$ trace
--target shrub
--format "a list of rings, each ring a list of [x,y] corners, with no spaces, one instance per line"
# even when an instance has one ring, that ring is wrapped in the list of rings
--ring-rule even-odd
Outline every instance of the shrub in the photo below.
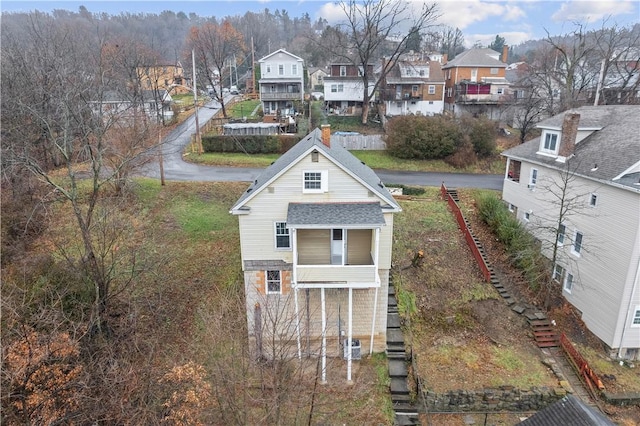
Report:
[[[456,168],[461,169],[472,165],[476,163],[478,159],[473,146],[469,140],[465,140],[461,146],[455,151],[455,153],[445,158],[445,162]]]
[[[459,120],[461,129],[469,138],[475,152],[480,157],[486,157],[490,156],[495,152],[496,146],[496,136],[497,126],[496,122],[484,117],[475,118],[469,117],[464,117]]]
[[[477,200],[478,213],[481,220],[488,225],[498,240],[503,243],[513,265],[522,271],[531,288],[537,288],[547,269],[547,262],[541,253],[539,245],[535,239],[526,229],[508,210],[501,200],[492,195],[482,194]]]
[[[388,125],[386,141],[388,150],[391,155],[399,158],[414,159],[441,159],[453,154],[461,135],[458,127],[454,121],[443,116],[428,117],[420,116],[399,116],[390,120]]]
[[[205,152],[244,152],[248,154],[257,154],[280,153],[284,152],[300,140],[297,136],[273,135],[231,135],[227,136],[211,135],[207,135],[202,137],[203,148]]]

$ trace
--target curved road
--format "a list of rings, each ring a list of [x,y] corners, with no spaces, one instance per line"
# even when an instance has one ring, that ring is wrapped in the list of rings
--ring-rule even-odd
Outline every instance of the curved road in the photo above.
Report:
[[[242,168],[206,166],[184,162],[182,155],[183,149],[190,141],[191,136],[195,131],[195,116],[192,115],[167,135],[163,141],[163,160],[165,179],[177,181],[252,181],[260,174],[263,169],[257,168]],[[504,175],[486,175],[426,172],[410,172],[375,169],[376,173],[384,183],[388,185],[399,184],[425,186],[439,186],[444,182],[447,187],[456,188],[481,188],[502,191]],[[203,108],[199,108],[198,113],[199,123],[205,123],[219,111],[220,105],[214,101],[209,103]],[[144,174],[154,178],[160,178],[158,163],[149,165]]]

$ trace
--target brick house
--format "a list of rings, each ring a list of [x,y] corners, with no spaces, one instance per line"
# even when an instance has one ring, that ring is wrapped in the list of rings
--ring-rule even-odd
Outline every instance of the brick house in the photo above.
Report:
[[[486,48],[475,48],[463,52],[450,61],[446,62],[442,67],[445,79],[445,110],[457,116],[465,114],[478,115],[485,115],[492,120],[499,120],[502,113],[511,99],[509,92],[509,83],[505,77],[505,74],[508,46],[504,46],[501,61],[499,52]]]

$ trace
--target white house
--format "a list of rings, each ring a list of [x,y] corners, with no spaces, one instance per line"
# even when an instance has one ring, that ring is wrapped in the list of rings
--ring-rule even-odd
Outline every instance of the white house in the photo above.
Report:
[[[231,208],[230,213],[238,215],[250,346],[257,357],[300,356],[304,354],[322,357],[323,381],[326,373],[326,357],[344,356],[347,361],[347,379],[351,380],[351,360],[358,357],[344,347],[353,348],[358,341],[361,353],[384,351],[386,347],[386,313],[393,229],[393,214],[399,212],[401,208],[373,171],[338,144],[331,144],[329,125],[311,132],[264,171]]]
[[[290,53],[283,49],[279,49],[259,60],[260,68],[259,93],[266,121],[273,121],[279,117],[294,116],[296,112],[294,101],[302,102],[304,98],[304,59]]]
[[[579,108],[547,119],[537,124],[542,132],[540,137],[505,151],[507,163],[502,197],[510,208],[541,242],[545,254],[550,258],[557,252],[553,278],[561,285],[564,298],[580,311],[586,326],[610,348],[612,357],[639,360],[640,353],[640,106],[611,105]]]
[[[362,107],[364,96],[364,84],[362,80],[362,70],[354,65],[345,63],[330,64],[330,75],[324,78],[324,96],[325,104],[330,113],[345,115],[358,115],[362,113]],[[375,102],[375,96],[373,92],[375,81],[368,81],[368,94],[371,95],[370,102]],[[373,65],[368,63],[367,68],[368,75],[374,76]]]

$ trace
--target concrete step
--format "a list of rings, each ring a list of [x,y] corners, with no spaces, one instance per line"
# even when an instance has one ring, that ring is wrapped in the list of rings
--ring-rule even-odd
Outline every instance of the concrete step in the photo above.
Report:
[[[388,362],[388,369],[390,377],[402,377],[406,378],[408,375],[407,363],[403,360],[390,359]]]
[[[400,328],[401,324],[401,321],[398,313],[389,313],[387,317],[387,328],[390,329],[395,329]]]

